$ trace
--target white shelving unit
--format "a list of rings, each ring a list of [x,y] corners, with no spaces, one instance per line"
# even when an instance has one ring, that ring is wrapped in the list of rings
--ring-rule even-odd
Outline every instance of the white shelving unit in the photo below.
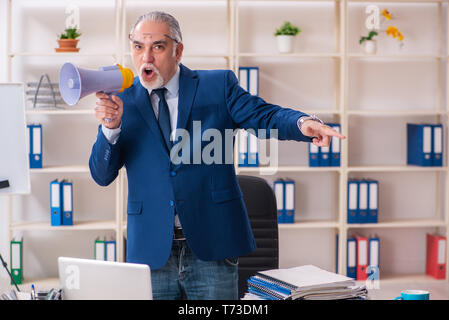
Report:
[[[95,211],[84,204],[80,205],[81,200],[77,200],[76,193],[84,197],[83,192],[77,189],[94,184],[91,178],[87,161],[80,164],[76,163],[59,164],[55,162],[48,164],[48,155],[43,154],[43,169],[30,169],[31,181],[43,181],[56,178],[69,177],[74,180],[74,226],[66,226],[54,227],[50,225],[49,209],[40,213],[40,219],[31,221],[15,219],[16,212],[22,210],[20,203],[25,203],[28,196],[20,196],[20,199],[9,197],[9,240],[16,233],[23,234],[25,250],[30,239],[35,239],[36,234],[54,236],[72,239],[92,238],[92,234],[109,235],[116,239],[118,258],[123,256],[123,243],[121,218],[123,205],[123,189],[121,183],[121,171],[118,178],[108,189],[115,196],[112,200],[114,211],[108,214],[108,218],[98,217],[94,214],[77,211],[77,207],[84,207],[84,211]],[[18,7],[26,13],[33,7],[38,8],[52,5],[60,8],[60,16],[66,18],[64,10],[68,2],[53,1],[53,3],[46,1],[41,2],[12,0],[7,0],[7,57],[8,61],[7,76],[8,81],[27,81],[26,75],[13,73],[14,62],[18,59],[40,59],[44,61],[52,60],[52,69],[57,70],[51,80],[57,81],[59,66],[66,61],[77,63],[86,63],[85,68],[95,68],[99,65],[88,65],[90,60],[109,60],[110,64],[117,63],[121,55],[119,46],[114,46],[114,51],[106,52],[103,47],[96,48],[100,51],[93,51],[83,47],[79,53],[57,53],[53,51],[57,44],[55,37],[54,46],[44,51],[41,46],[36,51],[30,50],[17,50],[18,43],[16,31],[13,25],[20,17],[20,13],[13,14],[14,6]],[[67,129],[72,131],[68,135],[76,136],[80,134],[77,127],[69,122],[81,123],[94,118],[94,109],[87,103],[82,101],[76,106],[63,109],[26,108],[26,114],[27,122],[33,122],[37,119],[44,119],[48,127],[60,125],[61,121],[66,123]],[[112,42],[118,44],[120,35],[120,0],[90,2],[108,6],[114,18],[114,32],[111,38]],[[30,283],[35,283],[39,288],[59,287],[58,278],[38,277],[34,276],[28,277],[26,270],[23,286],[27,287]],[[83,246],[92,248],[89,252],[79,253],[75,249],[75,255],[87,258],[93,257],[93,241],[91,240]],[[54,140],[46,132],[46,125],[43,129],[44,150],[47,141]],[[55,33],[64,29],[65,21],[61,20],[58,30],[54,29]],[[35,189],[41,186],[32,184],[32,193],[43,193]],[[49,191],[46,191],[47,199],[37,199],[42,202],[49,200]],[[90,141],[86,143],[86,152],[91,148]],[[30,270],[25,256],[24,268]],[[68,146],[61,141],[60,146],[67,150]],[[88,216],[87,220],[79,220],[78,216]],[[92,122],[92,131],[96,130],[96,123]],[[48,248],[42,247],[37,250],[53,250]],[[80,245],[67,243],[65,245],[76,246]],[[56,266],[56,261],[51,261],[52,266]],[[56,276],[54,267],[51,275]],[[103,190],[97,188],[101,195]],[[69,137],[68,143],[72,143]],[[80,2],[81,8],[84,3]],[[84,125],[79,129],[83,130]]]
[[[337,221],[306,221],[298,220],[293,224],[280,224],[280,234],[294,230],[300,232],[307,229],[318,230],[331,230],[339,235],[338,250],[338,271],[345,273],[346,267],[346,242],[349,235],[356,231],[361,233],[372,232],[393,233],[397,230],[438,229],[448,236],[448,208],[447,199],[443,206],[437,202],[435,218],[387,220],[381,216],[387,214],[379,210],[380,222],[375,224],[347,224],[347,181],[351,175],[394,174],[412,175],[418,173],[437,174],[436,201],[440,202],[442,197],[448,199],[448,169],[446,160],[443,167],[418,167],[405,165],[373,165],[355,164],[351,161],[349,149],[354,132],[350,132],[349,124],[354,116],[366,119],[379,119],[379,123],[386,118],[415,117],[418,123],[422,117],[429,117],[447,124],[447,107],[442,105],[443,90],[446,90],[441,74],[443,68],[447,68],[447,57],[442,51],[442,31],[443,3],[447,5],[445,1],[354,1],[344,0],[326,1],[334,5],[334,27],[335,51],[328,53],[305,53],[297,52],[290,54],[247,52],[239,52],[239,7],[254,3],[261,4],[265,1],[235,1],[235,12],[237,24],[236,41],[236,72],[242,59],[246,59],[243,65],[251,65],[249,58],[275,58],[283,61],[292,58],[299,60],[312,60],[328,58],[335,62],[335,104],[332,109],[300,110],[309,113],[314,113],[324,117],[330,117],[327,121],[339,122],[342,126],[342,132],[349,139],[342,141],[341,167],[310,168],[306,166],[285,165],[278,167],[278,176],[290,174],[296,178],[298,173],[319,173],[338,174],[338,203],[333,203],[338,209]],[[397,3],[432,4],[437,5],[438,25],[439,41],[437,54],[393,53],[370,55],[349,51],[349,6],[358,2],[372,3],[387,6]],[[437,105],[433,108],[400,110],[396,109],[356,109],[349,105],[349,64],[354,60],[382,63],[425,61],[438,62],[437,85],[438,92]],[[387,276],[389,282],[422,280],[437,281],[425,275],[424,269],[422,274],[408,274],[394,273]],[[263,177],[270,168],[237,168],[237,173],[259,175]],[[308,3],[314,6],[317,1],[280,1],[284,3]],[[296,201],[307,201],[296,193]],[[322,250],[332,254],[333,246],[329,244],[330,250]],[[380,179],[380,191],[382,194],[382,180]],[[300,242],[289,246],[301,246]],[[299,24],[300,18],[293,22]],[[273,8],[279,2],[273,3]],[[258,65],[262,73],[262,66]],[[263,90],[260,95],[264,97]]]
[[[395,13],[408,4],[429,7],[437,13],[435,30],[437,41],[435,53],[417,52],[398,53],[393,50],[379,50],[378,55],[368,56],[354,51],[352,12],[367,2],[354,0],[281,0],[226,0],[206,1],[194,0],[182,1],[176,0],[162,1],[112,0],[107,2],[114,12],[114,35],[111,40],[116,44],[112,53],[105,49],[97,53],[84,48],[81,53],[67,54],[48,52],[13,51],[12,44],[14,37],[12,7],[17,0],[8,0],[8,79],[13,80],[12,64],[16,58],[54,58],[55,65],[60,57],[74,61],[78,59],[91,60],[107,58],[132,68],[127,38],[131,25],[140,14],[154,8],[172,13],[178,18],[183,31],[185,48],[183,62],[190,68],[205,67],[231,68],[237,73],[240,66],[256,65],[260,67],[260,95],[268,101],[322,117],[327,122],[341,123],[342,133],[348,138],[342,141],[341,167],[311,168],[307,166],[307,149],[304,145],[292,150],[291,144],[280,143],[280,159],[292,163],[281,163],[276,176],[267,176],[268,168],[235,168],[238,174],[259,175],[268,180],[289,175],[303,183],[301,194],[297,190],[296,203],[303,203],[308,214],[303,220],[297,208],[297,221],[293,224],[281,224],[279,229],[281,242],[280,253],[286,257],[284,264],[281,256],[281,267],[297,262],[295,255],[304,255],[298,261],[335,269],[335,252],[338,247],[338,272],[346,272],[346,244],[348,236],[354,232],[367,233],[381,233],[381,254],[384,248],[382,238],[394,247],[403,248],[394,237],[399,234],[414,238],[430,230],[438,230],[449,237],[449,171],[446,151],[443,167],[429,168],[405,165],[403,151],[398,151],[397,159],[368,163],[358,156],[353,146],[358,146],[358,131],[367,130],[364,125],[379,121],[378,129],[387,121],[402,124],[405,118],[418,122],[422,120],[449,123],[449,80],[448,60],[449,28],[447,21],[449,7],[446,0],[401,0],[368,2],[385,6],[399,6]],[[353,69],[353,63],[374,63],[381,66],[407,63],[410,69],[417,63],[436,63],[434,78],[437,91],[435,101],[417,108],[387,108],[381,101],[378,108],[363,106],[353,102]],[[415,213],[406,219],[393,214],[389,219],[386,212],[379,211],[379,224],[350,224],[346,223],[347,179],[364,175],[379,176],[382,208],[382,177],[396,176],[407,181],[416,174],[423,178],[435,192],[433,199],[421,199],[433,205],[434,218],[424,213],[421,217]],[[53,228],[49,222],[14,221],[12,205],[10,209],[10,237],[14,231],[75,231],[80,233],[93,230],[111,230],[116,236],[118,261],[124,261],[124,243],[122,235],[126,234],[126,175],[123,169],[114,183],[115,212],[111,219],[78,222],[72,227]],[[280,25],[284,16],[295,24],[304,21],[305,25],[299,37],[305,44],[299,43],[293,54],[278,54],[275,47],[274,29]],[[66,118],[93,118],[93,110],[86,102],[79,106],[64,110],[26,110],[27,118],[46,117],[57,122]],[[31,176],[39,180],[54,174],[90,174],[86,165],[70,164],[54,164],[31,170]],[[402,273],[387,267],[388,282],[413,280],[436,281],[418,272]],[[319,190],[321,182],[327,198],[320,202],[309,200],[306,185],[314,191]],[[314,73],[312,67],[324,77],[318,81],[301,78],[301,70]],[[387,247],[387,259],[382,259],[381,270],[394,258],[391,249]],[[413,256],[421,266],[425,258],[425,251],[423,257]],[[391,184],[390,190],[401,191],[403,187]],[[204,23],[195,23],[201,16],[208,18]],[[321,238],[318,248],[309,245]],[[423,251],[418,250],[410,255],[422,255]],[[406,18],[402,15],[401,25],[405,26]],[[44,284],[55,283],[45,278]],[[446,133],[445,148],[449,146]],[[321,92],[312,89],[317,87],[322,88]],[[298,161],[289,160],[297,155]],[[374,145],[377,141],[364,141]],[[210,39],[211,43],[205,43],[204,39]],[[192,46],[198,42],[204,46]],[[336,244],[335,235],[339,236]],[[405,133],[399,128],[397,132]],[[302,107],[291,107],[298,104]]]

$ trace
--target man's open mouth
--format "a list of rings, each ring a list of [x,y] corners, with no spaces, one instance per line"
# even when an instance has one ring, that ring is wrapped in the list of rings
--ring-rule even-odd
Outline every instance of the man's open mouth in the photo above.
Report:
[[[144,70],[144,74],[148,76],[151,76],[153,74],[153,70],[150,68],[145,68]]]

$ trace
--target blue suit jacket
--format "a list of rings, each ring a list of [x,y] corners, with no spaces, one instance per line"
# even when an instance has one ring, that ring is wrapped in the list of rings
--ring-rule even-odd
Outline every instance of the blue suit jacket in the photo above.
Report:
[[[191,164],[175,164],[171,161],[152,108],[148,93],[136,76],[132,86],[118,95],[124,102],[121,134],[116,144],[110,145],[99,127],[98,135],[89,160],[89,165],[92,177],[99,185],[107,186],[117,177],[119,169],[125,165],[128,179],[127,228],[127,262],[148,264],[153,270],[164,266],[169,256],[172,244],[175,208],[189,246],[195,255],[202,260],[216,260],[244,255],[254,251],[256,247],[239,186],[237,181],[233,164],[193,164],[193,150],[199,146],[203,148],[211,142],[193,138],[193,121],[201,121],[201,131],[212,128],[218,130],[225,138],[225,129],[278,129],[278,138],[310,142],[310,138],[303,136],[297,126],[297,120],[303,113],[268,103],[256,96],[251,95],[241,88],[233,72],[228,70],[194,71],[180,65],[180,76],[177,128],[188,130],[191,138],[182,140],[185,146],[190,146]],[[217,142],[225,148],[225,139]]]

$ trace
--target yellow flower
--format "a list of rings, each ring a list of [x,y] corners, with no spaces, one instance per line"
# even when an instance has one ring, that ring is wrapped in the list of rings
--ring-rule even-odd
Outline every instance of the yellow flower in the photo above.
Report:
[[[397,38],[398,41],[402,41],[404,38],[403,34],[396,28],[398,27],[393,26],[389,26],[386,31],[387,36],[390,35],[394,38]]]
[[[387,36],[388,35],[392,35],[393,38],[396,38],[398,35],[399,29],[398,31],[397,27],[393,26],[389,26],[386,31]]]
[[[387,9],[383,9],[385,10],[382,10],[382,15],[384,16],[387,21],[391,19],[392,18],[392,14],[390,13],[389,12]]]

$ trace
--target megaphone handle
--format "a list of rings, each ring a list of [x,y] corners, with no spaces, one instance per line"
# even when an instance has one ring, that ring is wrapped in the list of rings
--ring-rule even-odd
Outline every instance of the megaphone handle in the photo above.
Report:
[[[109,100],[112,101],[113,101],[112,99],[112,95],[115,94],[117,94],[117,92],[103,92],[109,96]],[[104,118],[104,121],[107,123],[109,123],[113,121],[111,118]]]

